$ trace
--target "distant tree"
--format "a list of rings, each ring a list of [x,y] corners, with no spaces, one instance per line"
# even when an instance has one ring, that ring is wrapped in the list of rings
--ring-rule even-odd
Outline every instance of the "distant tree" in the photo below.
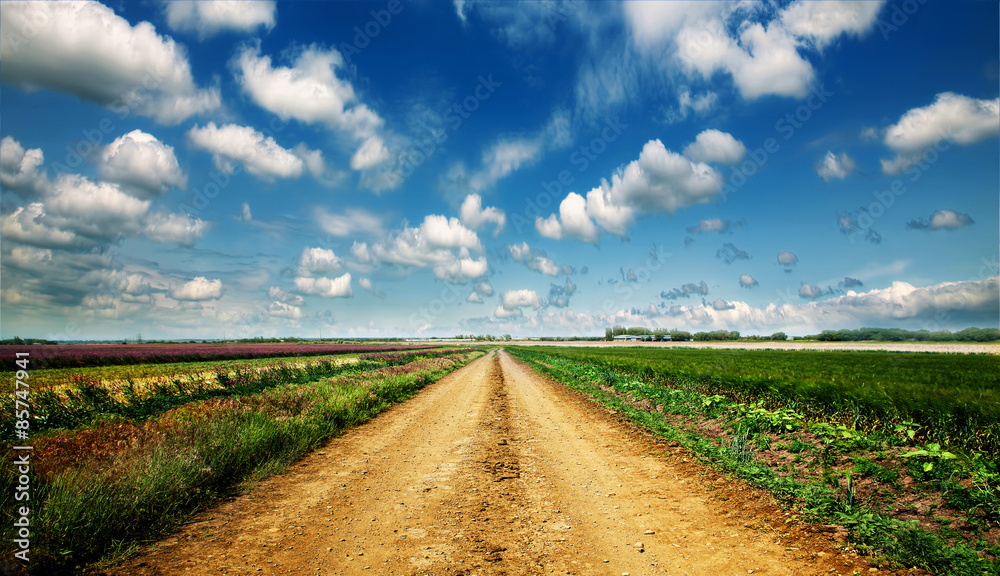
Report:
[[[673,341],[689,341],[692,339],[692,335],[690,332],[677,330],[672,330],[669,334]]]
[[[15,336],[12,342],[16,345],[23,345],[25,344],[24,340],[17,336]]]
[[[778,332],[773,333],[770,337],[770,339],[776,341],[786,341],[788,337],[786,333],[778,331],[780,332]]]

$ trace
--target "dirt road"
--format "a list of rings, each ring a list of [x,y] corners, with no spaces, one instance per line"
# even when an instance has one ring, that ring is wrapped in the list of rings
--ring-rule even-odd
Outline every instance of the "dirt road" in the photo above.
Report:
[[[681,449],[660,444],[564,388],[540,378],[502,352],[487,355],[430,386],[417,397],[338,437],[284,474],[265,481],[256,490],[203,513],[174,536],[115,570],[113,574],[364,574],[433,575],[549,574],[794,575],[870,573],[868,563],[837,548],[832,534],[784,523],[786,516],[763,495],[696,465]]]

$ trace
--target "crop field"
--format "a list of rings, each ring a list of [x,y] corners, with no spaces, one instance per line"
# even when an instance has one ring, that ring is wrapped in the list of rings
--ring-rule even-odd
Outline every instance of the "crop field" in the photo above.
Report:
[[[698,455],[702,460],[770,491],[790,508],[790,517],[844,527],[851,546],[891,566],[917,566],[936,574],[997,574],[1000,567],[1000,357],[991,354],[971,355],[838,351],[725,350],[558,347],[511,347],[510,354]]]
[[[303,358],[216,359],[211,361],[36,370],[16,376],[29,386],[31,411],[31,491],[33,531],[31,573],[73,572],[77,567],[126,552],[141,542],[166,532],[204,506],[278,472],[326,440],[415,394],[420,388],[482,355],[483,351],[457,348],[421,349],[365,346],[330,350]],[[8,467],[3,473],[4,490],[0,496],[5,554],[12,555],[14,494],[16,468]],[[1,422],[5,438],[13,438],[14,383],[6,383]],[[14,458],[13,441],[2,444],[9,462]],[[150,356],[136,355],[131,357],[149,362]]]
[[[352,354],[410,349],[415,347],[406,345],[390,346],[378,345],[281,343],[277,344],[231,343],[189,343],[185,344],[74,344],[30,346],[29,350],[33,369],[81,367],[103,367],[115,365],[149,364],[191,362],[228,359],[242,359],[339,354]],[[0,371],[17,371],[15,352],[25,352],[25,346],[0,345]]]

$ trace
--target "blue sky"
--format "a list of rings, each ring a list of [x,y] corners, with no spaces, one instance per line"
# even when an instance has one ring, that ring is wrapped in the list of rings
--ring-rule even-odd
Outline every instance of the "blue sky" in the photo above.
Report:
[[[219,2],[0,3],[0,336],[67,338],[304,336],[598,335],[614,323],[656,328],[800,334],[866,326],[937,330],[999,325],[1000,71],[997,2],[428,2],[395,0],[383,2]]]

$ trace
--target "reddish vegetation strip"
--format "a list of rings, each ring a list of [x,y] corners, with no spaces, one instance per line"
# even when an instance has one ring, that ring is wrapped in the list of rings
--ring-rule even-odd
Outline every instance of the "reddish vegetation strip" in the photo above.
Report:
[[[190,362],[228,359],[246,359],[291,356],[303,356],[327,354],[356,354],[432,348],[428,346],[415,347],[411,345],[365,345],[280,343],[252,344],[189,343],[185,344],[83,344],[22,346],[0,345],[0,371],[16,371],[16,352],[30,352],[31,369],[84,367],[146,363],[158,363]]]

